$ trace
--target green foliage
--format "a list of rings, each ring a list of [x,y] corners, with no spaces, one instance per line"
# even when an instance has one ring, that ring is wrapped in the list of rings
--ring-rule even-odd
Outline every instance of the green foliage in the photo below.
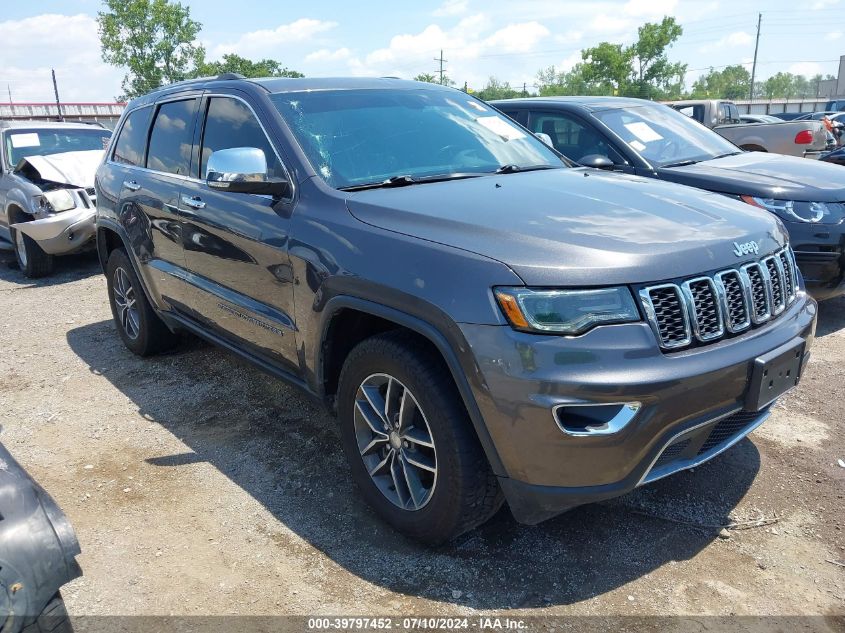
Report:
[[[421,73],[412,79],[416,80],[415,81],[431,83],[439,83],[439,79],[436,75],[429,73]]]
[[[267,77],[304,77],[303,73],[285,68],[278,60],[264,59],[257,61],[253,61],[235,54],[225,54],[221,60],[213,62],[206,62],[203,58],[190,75],[194,77],[214,76],[224,73],[238,73],[248,78]]]
[[[104,0],[105,10],[98,13],[98,20],[102,59],[109,64],[125,67],[129,70],[122,82],[123,98],[130,98],[146,93],[162,84],[185,79],[203,56],[203,49],[195,42],[202,25],[190,18],[190,9],[178,3],[167,0]]]
[[[673,17],[664,17],[660,23],[647,23],[638,28],[638,40],[629,46],[604,42],[581,51],[582,60],[567,72],[559,72],[553,67],[539,71],[538,78],[540,95],[607,95],[634,96],[653,99],[677,97],[681,94],[686,65],[668,61],[667,50],[682,34],[683,30]]]
[[[718,71],[711,68],[707,74],[700,77],[692,86],[691,98],[700,99],[737,99],[748,98],[750,89],[750,72],[741,65],[732,65]]]
[[[478,98],[486,101],[498,99],[506,99],[522,97],[528,95],[521,89],[512,88],[508,82],[501,82],[496,78],[491,76],[484,88],[472,93]]]

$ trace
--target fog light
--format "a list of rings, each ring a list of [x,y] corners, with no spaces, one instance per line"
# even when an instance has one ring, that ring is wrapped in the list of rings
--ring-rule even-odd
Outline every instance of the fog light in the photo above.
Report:
[[[574,436],[588,436],[609,435],[619,432],[635,418],[642,405],[638,402],[629,402],[627,403],[593,404],[566,404],[558,405],[553,408],[553,413],[556,423],[564,433]]]

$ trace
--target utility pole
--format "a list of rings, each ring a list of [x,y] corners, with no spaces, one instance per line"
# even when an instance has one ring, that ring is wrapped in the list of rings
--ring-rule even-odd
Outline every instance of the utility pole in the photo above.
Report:
[[[56,102],[58,113],[58,121],[64,121],[62,113],[61,107],[57,85],[55,70],[51,69],[53,83]]]
[[[439,68],[440,84],[443,85],[444,83],[444,63],[449,61],[443,58],[443,51],[441,48],[439,58],[434,58],[434,61],[439,61]]]
[[[524,82],[523,85],[522,97],[527,97],[527,82]]]
[[[756,71],[757,60],[761,25],[762,13],[758,13],[758,19],[754,57],[751,77],[750,92],[749,99],[753,101],[754,95],[754,90]]]
[[[7,89],[9,98],[9,102],[10,106],[13,104],[12,95],[9,82],[8,84],[7,82]]]

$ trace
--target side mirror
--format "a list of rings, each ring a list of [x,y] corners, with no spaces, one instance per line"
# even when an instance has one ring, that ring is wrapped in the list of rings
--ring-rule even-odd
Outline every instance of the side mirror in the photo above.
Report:
[[[578,163],[583,166],[597,169],[608,170],[613,170],[616,164],[606,156],[598,154],[590,154],[581,158]]]
[[[551,138],[548,134],[541,132],[537,132],[533,134],[537,137],[537,138],[550,147],[553,147],[553,142]]]
[[[263,150],[251,147],[243,147],[219,150],[212,153],[208,160],[206,171],[206,183],[211,188],[236,193],[246,193],[272,195],[282,195],[288,191],[289,183],[285,181],[273,180],[269,178],[266,158]]]

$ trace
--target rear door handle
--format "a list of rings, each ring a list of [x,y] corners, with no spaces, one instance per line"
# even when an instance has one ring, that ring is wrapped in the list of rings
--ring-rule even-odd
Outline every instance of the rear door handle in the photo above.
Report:
[[[135,181],[133,180],[131,181],[125,181],[123,182],[123,186],[132,191],[136,191],[140,189],[141,185]]]
[[[182,204],[183,204],[194,209],[202,209],[206,207],[206,203],[202,201],[199,197],[190,197],[186,195],[182,195],[181,198]]]

